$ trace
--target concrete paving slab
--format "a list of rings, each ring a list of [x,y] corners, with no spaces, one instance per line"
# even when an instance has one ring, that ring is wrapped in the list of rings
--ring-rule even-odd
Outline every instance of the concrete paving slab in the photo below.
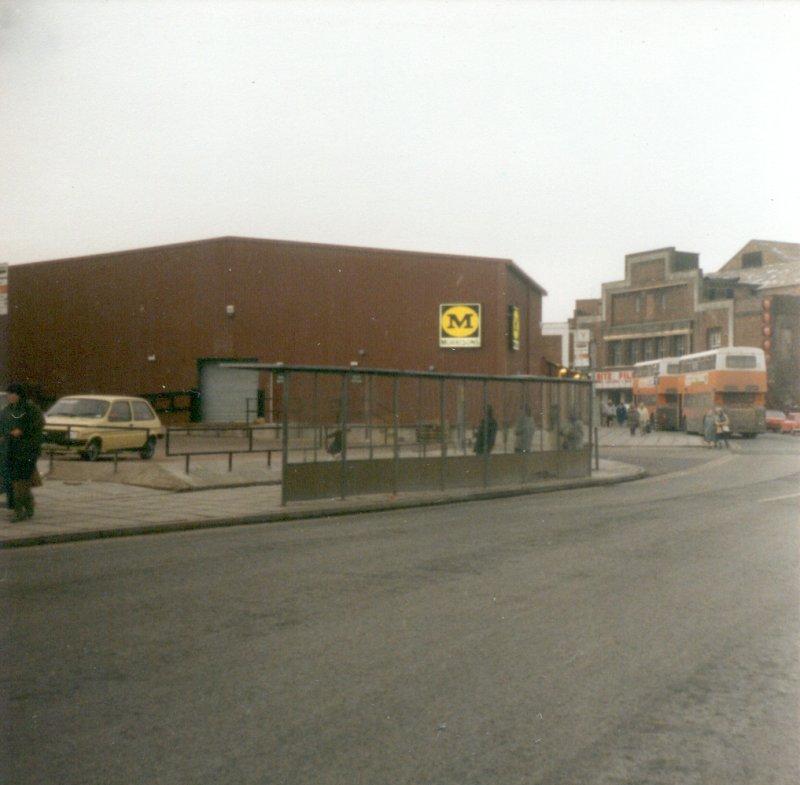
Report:
[[[191,493],[179,493],[105,482],[68,482],[47,477],[43,486],[36,491],[37,511],[33,520],[13,524],[7,516],[0,518],[0,547],[22,546],[141,534],[321,517],[371,511],[443,504],[473,500],[523,495],[621,482],[645,476],[641,468],[614,461],[601,460],[599,469],[589,478],[544,481],[532,486],[507,486],[488,489],[437,492],[366,495],[292,503],[282,507],[280,488],[277,484],[200,490]]]
[[[701,447],[706,445],[699,435],[665,431],[656,431],[643,435],[639,433],[632,436],[629,429],[617,426],[601,427],[597,430],[600,447]]]

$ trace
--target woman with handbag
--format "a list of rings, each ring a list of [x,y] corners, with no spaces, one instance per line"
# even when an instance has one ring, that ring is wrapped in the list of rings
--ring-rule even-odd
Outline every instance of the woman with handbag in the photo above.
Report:
[[[17,384],[12,384],[7,387],[8,397],[8,404],[0,414],[0,464],[9,507],[14,509],[14,521],[21,521],[34,516],[34,501],[31,488],[41,483],[36,466],[41,451],[44,423],[44,417],[38,406],[28,399],[24,386]]]

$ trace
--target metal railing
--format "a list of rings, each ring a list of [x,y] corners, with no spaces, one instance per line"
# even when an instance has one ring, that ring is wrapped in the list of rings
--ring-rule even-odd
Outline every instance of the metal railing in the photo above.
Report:
[[[166,429],[165,446],[166,457],[184,457],[184,473],[190,473],[191,457],[221,455],[228,455],[228,472],[233,470],[234,455],[253,454],[267,454],[267,467],[272,467],[272,454],[283,451],[280,442],[267,446],[258,446],[256,443],[258,435],[272,433],[276,442],[280,437],[281,426],[269,424],[265,425],[215,424],[170,427]],[[224,435],[240,433],[245,445],[240,447],[227,447],[215,449],[207,449],[203,447],[196,449],[175,449],[175,437],[181,433],[191,437],[200,436],[204,434],[214,434],[217,439]]]

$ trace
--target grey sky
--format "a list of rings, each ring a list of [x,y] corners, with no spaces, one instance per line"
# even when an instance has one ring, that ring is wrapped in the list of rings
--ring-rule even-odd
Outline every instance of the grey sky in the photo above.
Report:
[[[235,234],[271,238],[511,257],[549,291],[543,316],[548,320],[567,318],[576,297],[598,296],[601,282],[622,277],[624,253],[671,245],[701,254],[702,268],[714,271],[751,238],[800,242],[800,2],[602,2],[153,2],[33,2],[2,2],[0,14],[1,173],[0,260],[14,263]]]

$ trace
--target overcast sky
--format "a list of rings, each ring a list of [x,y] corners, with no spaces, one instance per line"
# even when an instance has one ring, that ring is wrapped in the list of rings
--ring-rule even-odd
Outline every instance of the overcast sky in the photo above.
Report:
[[[800,242],[800,2],[354,2],[108,0],[104,2],[23,2],[0,3],[0,197],[0,261],[15,263],[230,235],[510,257],[547,290],[544,319],[566,319],[576,298],[599,296],[601,282],[622,278],[624,254],[666,246],[700,253],[703,270],[714,271],[751,238]]]

